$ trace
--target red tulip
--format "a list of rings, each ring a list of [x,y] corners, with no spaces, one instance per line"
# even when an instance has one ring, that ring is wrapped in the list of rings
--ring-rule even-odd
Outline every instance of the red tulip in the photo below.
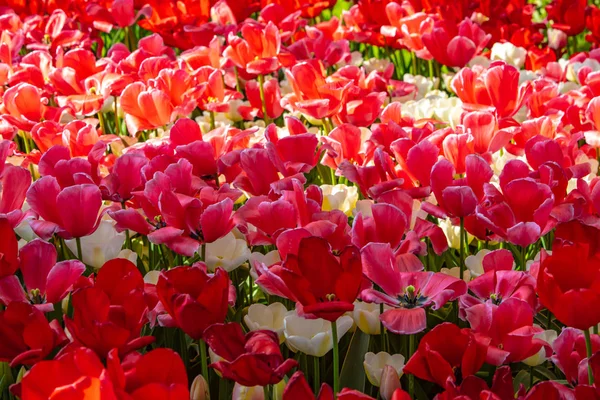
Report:
[[[5,166],[3,172],[0,167],[0,216],[5,216],[9,221],[12,227],[18,225],[23,216],[21,209],[24,203],[26,193],[31,183],[31,174],[29,170],[25,168],[8,164]]]
[[[535,294],[536,281],[534,277],[525,272],[508,270],[491,270],[469,282],[468,286],[471,293],[461,297],[460,302],[462,309],[484,302],[490,302],[495,304],[499,304],[511,298],[517,298],[529,304],[533,311],[537,308],[537,300]]]
[[[260,90],[259,85],[256,80],[247,81],[245,86],[247,99],[250,103],[250,106],[242,106],[238,107],[238,111],[245,120],[254,120],[254,118],[264,119],[262,108],[264,106],[260,96]],[[270,119],[276,119],[283,113],[283,109],[280,104],[281,96],[279,84],[277,79],[269,79],[265,81],[263,86],[265,103],[267,115]]]
[[[186,369],[181,357],[171,349],[163,348],[157,348],[142,355],[135,353],[129,353],[120,364],[116,350],[111,351],[108,360],[108,369],[115,386],[118,386],[117,392],[120,398],[125,398],[133,400],[170,400],[189,399],[188,380]]]
[[[519,71],[515,67],[502,62],[496,62],[491,64],[489,68],[484,74],[483,79],[491,104],[495,108],[498,119],[509,118],[518,112],[520,108],[527,99],[532,89],[529,82],[520,86],[520,76]]]
[[[297,371],[292,376],[287,383],[284,390],[282,400],[332,400],[334,397],[333,391],[329,385],[325,383],[322,384],[318,395],[316,398],[306,380],[303,372]]]
[[[346,312],[354,309],[353,303],[359,292],[362,276],[362,270],[359,250],[353,246],[346,247],[338,257],[334,256],[328,242],[324,239],[314,236],[301,239],[297,254],[288,254],[284,262],[281,272],[281,277],[298,302],[302,306],[305,313],[316,318],[322,318],[333,322]]]
[[[44,176],[32,184],[27,193],[27,202],[31,207],[43,220],[36,220],[31,222],[32,228],[41,239],[48,239],[55,233],[64,238],[79,238],[90,234],[95,231],[100,220],[99,214],[102,203],[102,196],[100,190],[97,186],[89,184],[76,185],[61,189],[56,178],[49,176]]]
[[[456,27],[450,27],[451,23],[444,21],[439,21],[435,22],[432,31],[422,34],[422,42],[436,60],[442,64],[453,67],[463,67],[476,55],[484,49],[492,35],[486,35],[484,31],[475,23],[469,19],[465,19]]]
[[[582,32],[585,29],[586,19],[585,19],[588,2],[584,0],[553,0],[546,8],[548,15],[548,19],[554,20],[553,28],[561,30],[571,36],[575,36]]]
[[[114,259],[104,264],[98,273],[93,286],[80,289],[73,292],[71,299],[73,307],[73,318],[64,317],[66,326],[73,337],[74,342],[93,349],[100,357],[105,358],[113,348],[117,348],[120,355],[124,355],[132,351],[145,346],[154,341],[152,336],[139,337],[142,327],[147,321],[146,315],[148,309],[144,294],[144,282],[141,274],[133,263],[124,259]]]
[[[222,374],[224,378],[233,380],[244,386],[265,386],[279,383],[290,370],[299,364],[291,358],[284,361],[279,346],[279,340],[276,333],[264,330],[254,331],[244,336],[241,326],[236,323],[222,324],[218,323],[207,328],[204,334],[204,339],[215,354],[224,359],[210,365]]]
[[[385,311],[380,317],[381,321],[385,327],[393,333],[402,334],[413,334],[423,331],[426,327],[426,314],[425,307],[432,306],[433,309],[438,309],[448,302],[453,300],[466,293],[467,287],[466,282],[442,273],[424,272],[403,272],[391,264],[381,264],[374,265],[366,264],[364,272],[367,277],[382,289],[383,293],[372,289],[363,290],[361,297],[364,301],[390,305],[395,308]]]
[[[100,187],[104,199],[109,199],[116,202],[123,202],[129,200],[132,196],[132,192],[143,189],[145,180],[141,170],[147,165],[149,161],[144,155],[137,153],[125,153],[116,159],[111,172],[104,180],[101,184]]]
[[[12,275],[0,278],[0,302],[6,304],[17,301],[28,301],[44,311],[51,311],[54,304],[60,302],[72,289],[73,285],[85,270],[85,265],[77,260],[68,260],[57,263],[57,252],[53,245],[39,239],[35,239],[21,248],[19,253],[20,259],[20,267],[27,292],[23,292],[18,276]]]
[[[325,78],[323,67],[319,62],[315,63],[303,62],[293,66],[291,70],[286,70],[286,75],[292,87],[294,93],[288,95],[284,98],[290,105],[294,109],[308,115],[313,118],[317,119],[321,119],[332,116],[338,112],[343,105],[350,82],[343,80],[335,80],[332,78]]]
[[[25,374],[20,384],[20,397],[24,399],[43,400],[58,398],[69,400],[92,398],[112,400],[116,399],[114,385],[108,373],[97,356],[92,350],[84,348],[78,348],[61,356],[54,360],[39,362],[29,371]]]
[[[230,34],[228,38],[229,46],[223,51],[223,56],[229,59],[239,68],[246,70],[249,74],[258,75],[264,75],[274,72],[279,69],[280,65],[277,57],[280,50],[280,41],[279,30],[271,21],[264,27],[259,24],[246,22],[241,26],[241,33],[243,38]]]
[[[0,218],[0,277],[3,277],[13,275],[19,267],[18,248],[18,241],[13,229],[6,218]]]
[[[446,390],[438,395],[439,400],[453,400],[458,398],[466,400],[478,400],[482,399],[493,400],[513,400],[515,397],[521,399],[524,394],[525,389],[522,385],[515,395],[514,394],[512,373],[509,366],[503,366],[496,369],[493,377],[491,389],[484,380],[474,375],[471,375],[463,379],[459,386],[447,381]]]
[[[564,328],[552,345],[555,354],[552,359],[556,366],[562,371],[566,378],[567,382],[574,384],[578,382],[583,384],[588,382],[588,372],[585,364],[587,360],[585,337],[582,331],[574,328]],[[591,335],[592,351],[594,355],[600,350],[600,336],[596,335]]]
[[[229,279],[226,272],[218,267],[212,277],[207,274],[204,266],[196,265],[191,267],[180,267],[161,272],[157,285],[158,296],[165,309],[177,326],[194,339],[202,338],[205,330],[210,326],[216,323],[223,323],[227,314],[228,302]]]
[[[568,326],[584,330],[600,323],[600,310],[593,306],[600,298],[600,253],[592,254],[588,245],[584,243],[574,243],[570,245],[555,245],[551,255],[542,260],[538,277],[537,290],[541,303],[549,309],[556,317],[560,321]]]
[[[68,342],[67,338],[58,320],[54,320],[49,323],[42,311],[26,303],[12,302],[4,311],[0,311],[0,361],[8,362],[13,366],[24,364],[33,364],[47,357],[52,351]]]
[[[373,242],[382,243],[389,243],[392,249],[396,249],[399,245],[409,222],[404,212],[399,208],[394,205],[385,203],[378,203],[371,206],[372,216],[366,218],[360,211],[357,215],[353,222],[352,231],[352,241],[354,245],[361,248],[368,244]]]
[[[452,323],[443,323],[435,327],[420,340],[417,350],[408,361],[404,368],[404,373],[412,374],[419,378],[436,383],[445,388],[448,382],[456,382],[457,376],[464,379],[475,374],[482,367],[486,357],[486,345],[478,341],[470,329],[461,329]]]
[[[533,326],[534,311],[526,302],[514,297],[497,304],[484,303],[473,306],[466,310],[466,317],[471,325],[473,332],[477,334],[479,338],[489,344],[486,360],[487,363],[494,365],[521,361],[535,354],[544,346],[548,354],[551,350],[545,341],[534,338],[534,335],[542,331],[542,328]]]

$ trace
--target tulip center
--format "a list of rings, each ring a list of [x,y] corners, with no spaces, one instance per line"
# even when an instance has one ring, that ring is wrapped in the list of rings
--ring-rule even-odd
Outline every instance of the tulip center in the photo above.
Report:
[[[29,297],[30,301],[34,304],[41,304],[44,302],[43,301],[40,289],[31,289],[29,292]]]
[[[490,300],[492,300],[493,304],[498,305],[502,302],[502,297],[499,295],[495,293],[492,293],[490,296]]]
[[[401,305],[405,308],[414,308],[423,306],[426,302],[427,298],[421,294],[414,286],[410,285],[405,288],[405,294],[401,296],[398,299]]]

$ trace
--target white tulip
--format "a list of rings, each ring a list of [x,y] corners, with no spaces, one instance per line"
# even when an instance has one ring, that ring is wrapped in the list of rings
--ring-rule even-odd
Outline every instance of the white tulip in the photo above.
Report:
[[[280,262],[281,260],[278,250],[273,250],[265,254],[258,252],[254,252],[249,255],[249,260],[251,268],[250,269],[250,274],[255,281],[258,277],[255,267],[258,264],[263,264],[267,266],[270,266]]]
[[[117,258],[126,239],[125,232],[117,232],[115,228],[115,222],[108,219],[103,219],[96,230],[90,235],[80,238],[82,254],[82,262],[98,270],[106,262],[111,260]],[[67,247],[76,255],[78,254],[77,245],[75,238],[70,240],[65,240]]]
[[[438,225],[444,232],[446,236],[449,247],[455,249],[460,249],[460,225],[455,225],[448,219],[445,220],[440,220]],[[473,240],[473,236],[467,233],[467,243],[469,243]]]
[[[331,323],[323,319],[306,319],[295,314],[284,317],[284,333],[286,340],[286,344],[291,350],[295,352],[299,351],[308,355],[317,357],[321,357],[328,353],[333,347]],[[338,342],[350,329],[353,325],[353,321],[351,317],[344,315],[336,321],[338,337]]]
[[[246,387],[241,385],[236,382],[232,394],[232,400],[264,400],[264,390],[262,386]]]
[[[373,386],[379,387],[381,383],[381,379],[383,371],[386,365],[392,366],[396,371],[399,378],[403,375],[403,370],[405,363],[405,357],[401,354],[397,354],[391,355],[386,352],[380,352],[376,354],[372,352],[365,353],[365,358],[363,364],[367,377]]]
[[[484,257],[491,252],[491,250],[483,249],[473,255],[469,255],[465,260],[465,264],[470,273],[471,276],[476,277],[480,276],[484,273],[483,262]]]
[[[354,309],[352,312],[352,317],[357,327],[363,332],[370,335],[379,335],[381,332],[381,324],[379,319],[381,307],[380,304],[357,301],[354,304]],[[391,308],[390,306],[384,305],[384,311]]]
[[[529,366],[536,366],[540,365],[545,362],[548,358],[546,355],[546,350],[543,346],[535,355],[531,356],[524,360],[523,359],[523,363]],[[547,343],[552,346],[557,337],[557,332],[553,330],[546,330],[541,332],[534,335],[534,338],[539,339]]]
[[[492,46],[490,58],[492,60],[499,60],[504,61],[508,64],[512,65],[519,69],[522,68],[525,63],[527,52],[524,48],[516,46],[510,42],[506,42],[502,43],[498,42]]]
[[[358,188],[355,186],[347,186],[343,184],[339,184],[335,185],[322,185],[320,186],[323,196],[323,203],[322,207],[323,211],[339,210],[345,213],[346,215],[351,216],[358,200]]]
[[[205,261],[209,271],[212,272],[219,266],[229,273],[247,261],[250,255],[250,251],[245,240],[243,239],[237,239],[232,232],[231,232],[223,237],[211,243],[206,243],[206,261]]]
[[[458,267],[454,267],[450,268],[442,268],[440,269],[440,273],[441,273],[451,276],[455,278],[460,279],[460,268]],[[469,269],[465,269],[464,271],[463,269],[463,280],[467,283],[469,282],[471,278],[471,274]]]
[[[276,302],[268,305],[257,303],[251,305],[248,309],[248,313],[244,317],[244,321],[251,332],[252,331],[265,329],[267,330],[271,330],[277,333],[279,338],[280,344],[285,341],[284,330],[284,319],[288,312],[285,306],[282,303]]]

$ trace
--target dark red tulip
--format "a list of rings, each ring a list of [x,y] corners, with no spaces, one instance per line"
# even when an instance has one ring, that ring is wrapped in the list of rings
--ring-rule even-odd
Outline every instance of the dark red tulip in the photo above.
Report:
[[[470,329],[461,329],[452,323],[444,323],[437,326],[425,335],[420,341],[417,350],[404,367],[404,373],[414,374],[418,378],[434,382],[443,387],[449,382],[456,382],[457,375],[464,379],[475,374],[482,366],[486,357],[487,347],[484,343],[478,342],[473,333]]]
[[[49,323],[42,311],[27,303],[13,302],[7,306],[5,310],[0,311],[0,361],[8,362],[13,366],[24,364],[29,365],[44,359],[54,350],[68,342],[67,338],[58,320],[54,320]]]
[[[0,218],[0,277],[12,275],[16,272],[19,267],[18,248],[18,241],[12,227],[6,218]]]
[[[549,309],[556,317],[560,321],[566,325],[580,329],[587,329],[600,323],[600,310],[593,306],[600,298],[600,254],[591,254],[589,246],[584,243],[575,243],[571,245],[554,246],[552,255],[542,260],[538,277],[537,290],[541,303]]]
[[[333,322],[346,312],[354,309],[353,303],[359,292],[362,276],[362,268],[359,250],[353,246],[346,247],[338,257],[334,255],[328,242],[320,237],[308,237],[301,239],[297,254],[288,254],[284,262],[281,272],[281,277],[298,302],[303,306],[304,312],[317,318],[323,318]]]
[[[224,359],[210,365],[222,374],[224,378],[231,379],[244,386],[265,386],[279,383],[290,370],[299,364],[294,360],[290,359],[284,361],[279,346],[279,340],[275,332],[263,330],[251,332],[244,336],[241,326],[237,323],[219,324],[208,327],[204,334],[204,339],[215,354]]]
[[[212,276],[207,274],[205,267],[198,265],[189,267],[179,267],[161,272],[157,285],[157,291],[159,298],[165,309],[177,326],[190,336],[196,340],[202,338],[205,330],[213,324],[223,322],[227,314],[228,304],[229,279],[227,273],[219,267]]]
[[[92,349],[102,358],[106,358],[109,352],[115,347],[121,356],[132,351],[145,346],[154,341],[154,336],[139,337],[143,325],[147,322],[147,312],[148,308],[144,294],[144,282],[140,272],[133,263],[124,259],[114,259],[104,264],[98,273],[92,286],[84,287],[73,292],[71,299],[73,307],[73,318],[64,317],[65,323],[75,342]]]

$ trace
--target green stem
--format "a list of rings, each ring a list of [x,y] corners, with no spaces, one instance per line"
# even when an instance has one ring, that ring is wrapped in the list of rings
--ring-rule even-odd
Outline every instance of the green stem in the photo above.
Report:
[[[211,131],[215,129],[215,115],[214,111],[210,111],[210,129]]]
[[[269,117],[267,114],[266,99],[264,89],[264,77],[261,73],[261,75],[258,75],[259,91],[260,96],[262,104],[262,108],[263,118],[265,122],[265,126],[268,126],[271,122]]]
[[[339,384],[339,347],[338,340],[337,325],[334,320],[331,324],[332,329],[333,351],[333,379],[334,393],[336,394],[340,391]]]
[[[267,385],[263,387],[264,393],[264,400],[270,400],[272,399],[271,390],[271,386],[269,385]]]
[[[76,239],[77,253],[78,259],[83,262],[82,255],[81,239],[78,236]]]
[[[530,378],[529,381],[529,388],[531,389],[533,387],[534,379],[534,367],[532,366],[530,366],[529,371]]]
[[[317,357],[313,357],[313,363],[314,369],[313,373],[314,377],[314,393],[318,393],[320,386],[320,377],[319,362],[319,358]]]
[[[208,370],[207,355],[206,341],[199,339],[199,343],[201,362],[201,368],[202,376],[205,378],[206,382],[209,382]]]
[[[521,250],[521,269],[522,271],[526,271],[526,264],[527,260],[526,253],[526,247],[522,247]]]
[[[464,229],[464,219],[462,216],[460,219],[460,258],[459,273],[459,277],[462,281],[463,280],[464,272],[464,249],[465,245],[464,234],[463,235]]]
[[[409,334],[409,356],[406,360],[410,360],[415,351],[415,334],[411,334],[410,336]],[[413,398],[414,398],[415,390],[415,377],[413,374],[409,374],[408,378],[409,380],[409,395]]]
[[[118,114],[118,100],[117,96],[114,96],[113,106],[114,110],[115,133],[115,134],[120,135],[121,135],[120,122]]]
[[[587,365],[588,373],[588,381],[590,385],[594,385],[594,378],[590,360],[592,356],[592,346],[590,333],[589,329],[587,329],[583,331],[585,338],[586,346],[586,350],[588,361]]]

